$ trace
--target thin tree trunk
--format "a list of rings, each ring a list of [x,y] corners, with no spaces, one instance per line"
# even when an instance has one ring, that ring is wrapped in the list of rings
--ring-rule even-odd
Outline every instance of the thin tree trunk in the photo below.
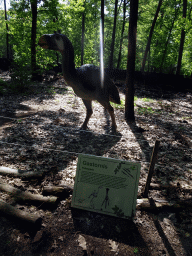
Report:
[[[125,26],[125,22],[126,8],[126,0],[124,0],[123,11],[123,22],[121,34],[120,45],[119,52],[118,56],[117,69],[119,69],[121,61],[121,55],[123,40]]]
[[[174,20],[173,18],[172,23],[168,33],[168,37],[165,44],[163,55],[160,67],[160,72],[162,72],[162,70],[164,62],[166,55],[168,44],[170,40],[171,34],[174,24],[174,23],[176,19],[179,8],[178,9],[175,5],[175,11]]]
[[[6,55],[7,53],[7,57],[9,60],[9,45],[8,30],[7,17],[6,4],[6,0],[4,0],[4,8],[5,14],[6,28],[6,44],[7,50]]]
[[[135,68],[136,48],[136,37],[137,25],[138,5],[138,0],[130,0],[130,15],[129,24],[128,45],[128,57],[127,64],[126,85],[126,89],[125,110],[125,119],[128,121],[133,121],[135,120],[134,111],[134,78]]]
[[[84,42],[85,28],[85,9],[82,14],[82,31],[81,46],[81,65],[83,65],[84,61]],[[85,0],[84,3],[83,7],[85,8]]]
[[[103,88],[104,84],[104,62],[103,58],[104,54],[104,0],[101,0],[101,10],[100,27],[100,73],[101,85]]]
[[[35,79],[36,77],[36,34],[37,18],[37,0],[31,0],[32,19],[32,23],[31,38],[31,63],[32,75],[32,79]]]
[[[103,40],[103,46],[104,44],[104,0],[101,0],[101,18],[102,30],[103,38],[102,36]]]
[[[117,14],[117,10],[118,0],[115,0],[115,4],[114,19],[113,29],[112,38],[110,50],[109,65],[109,69],[113,68],[113,58],[114,50],[115,40],[116,26]]]
[[[178,58],[177,69],[176,74],[178,75],[180,74],[181,64],[182,59],[183,51],[185,36],[185,29],[183,28],[181,32],[181,38],[180,43],[179,54]],[[187,9],[187,0],[183,0],[183,18],[185,21]]]
[[[144,72],[146,60],[147,60],[147,55],[149,51],[152,37],[154,29],[156,22],[160,9],[160,8],[162,4],[163,0],[159,0],[158,6],[155,14],[151,28],[149,35],[148,40],[146,47],[144,56],[141,69],[141,72]]]

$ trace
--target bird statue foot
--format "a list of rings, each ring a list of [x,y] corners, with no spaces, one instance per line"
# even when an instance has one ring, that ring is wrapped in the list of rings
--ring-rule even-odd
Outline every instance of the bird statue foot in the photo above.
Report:
[[[116,126],[112,126],[112,134],[116,135],[117,133],[117,127]]]
[[[79,129],[80,130],[87,130],[87,126],[86,125],[82,125]]]

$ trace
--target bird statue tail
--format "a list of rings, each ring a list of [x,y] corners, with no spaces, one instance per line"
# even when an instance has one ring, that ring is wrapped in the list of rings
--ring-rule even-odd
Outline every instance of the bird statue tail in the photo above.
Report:
[[[118,90],[114,83],[111,79],[106,76],[105,77],[105,82],[107,86],[109,97],[109,101],[114,102],[112,103],[120,104],[120,98]]]

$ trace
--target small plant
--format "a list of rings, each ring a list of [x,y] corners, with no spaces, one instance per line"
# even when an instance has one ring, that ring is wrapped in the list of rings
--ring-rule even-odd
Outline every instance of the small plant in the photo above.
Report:
[[[53,89],[55,88],[49,87],[47,88],[46,89],[47,93],[52,94],[56,94],[56,91]]]
[[[124,109],[125,105],[125,99],[121,99],[120,104],[115,104],[117,103],[110,102],[113,107],[117,109]]]
[[[181,118],[183,119],[182,120],[188,119],[192,119],[192,117],[190,116],[185,116]]]
[[[158,103],[162,108],[163,106],[163,102],[162,101],[158,101]]]
[[[191,236],[190,233],[186,232],[188,233],[185,233],[185,237],[187,237],[187,238]]]
[[[162,113],[161,110],[157,109],[153,109],[152,107],[144,107],[138,106],[138,109],[137,110],[139,115],[143,115],[154,114],[161,114]]]
[[[0,86],[2,86],[6,87],[7,85],[7,83],[3,80],[0,78]]]
[[[14,64],[11,73],[11,83],[10,88],[15,92],[23,92],[26,87],[30,84],[31,76],[31,72],[29,67],[27,66],[23,66],[19,64]]]
[[[138,114],[140,115],[153,114],[155,111],[150,107],[140,107],[139,105],[138,110]]]
[[[2,94],[6,91],[5,90],[8,86],[7,82],[3,81],[0,77],[0,94]]]
[[[0,94],[3,94],[3,88],[4,90],[3,86],[0,85]]]
[[[117,109],[124,109],[125,107],[125,100],[123,97],[120,101],[120,104],[115,104],[117,103],[110,102],[113,107]],[[134,102],[138,100],[138,97],[136,96],[134,96]],[[134,106],[136,106],[136,103],[134,103]]]
[[[135,253],[133,254],[137,254],[139,251],[139,249],[138,248],[134,248],[133,252]]]
[[[150,98],[142,98],[142,101],[147,102],[154,102],[154,100]]]

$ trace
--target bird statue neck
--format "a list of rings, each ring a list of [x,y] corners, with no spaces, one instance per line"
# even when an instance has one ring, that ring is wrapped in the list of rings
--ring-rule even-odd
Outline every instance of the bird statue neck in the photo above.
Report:
[[[70,47],[66,47],[66,50],[61,52],[62,54],[62,70],[63,76],[68,85],[70,85],[71,82],[74,78],[76,70],[75,71],[74,54],[74,49],[69,46]]]

